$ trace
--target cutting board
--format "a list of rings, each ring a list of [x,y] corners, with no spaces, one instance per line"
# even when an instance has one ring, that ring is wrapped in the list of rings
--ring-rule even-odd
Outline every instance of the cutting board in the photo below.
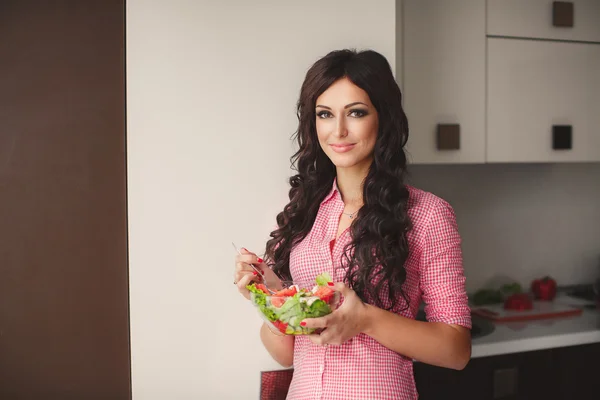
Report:
[[[533,309],[520,311],[510,310],[505,310],[503,304],[499,304],[482,306],[472,306],[472,313],[485,318],[498,322],[528,321],[531,320],[554,318],[581,315],[582,309],[558,303],[545,301],[533,301]]]

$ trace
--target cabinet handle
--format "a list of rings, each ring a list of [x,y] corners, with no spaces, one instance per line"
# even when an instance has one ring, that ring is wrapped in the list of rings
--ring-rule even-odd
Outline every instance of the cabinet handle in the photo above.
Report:
[[[572,149],[572,144],[573,140],[572,135],[572,125],[553,125],[552,130],[552,148],[555,150],[565,150]]]
[[[574,2],[554,1],[553,4],[553,26],[560,27],[574,27]]]
[[[460,149],[460,124],[437,124],[437,150],[456,150]]]

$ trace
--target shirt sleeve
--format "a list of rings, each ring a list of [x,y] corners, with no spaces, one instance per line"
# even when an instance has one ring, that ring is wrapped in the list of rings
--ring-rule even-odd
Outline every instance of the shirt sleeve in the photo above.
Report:
[[[462,256],[461,241],[454,211],[450,205],[444,200],[438,198],[431,210],[431,217],[424,233],[425,236],[420,268],[420,283],[427,320],[431,322],[440,322],[459,325],[471,329],[471,313],[468,303],[468,298],[465,287],[465,280]]]

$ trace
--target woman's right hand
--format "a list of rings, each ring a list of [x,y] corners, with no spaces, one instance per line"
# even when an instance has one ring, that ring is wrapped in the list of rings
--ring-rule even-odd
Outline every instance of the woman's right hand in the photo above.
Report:
[[[236,255],[235,262],[234,281],[239,291],[246,299],[250,299],[250,295],[246,286],[252,282],[262,282],[263,278],[254,270],[250,264],[254,265],[259,270],[262,272],[269,288],[274,289],[280,289],[282,285],[280,280],[277,276],[266,263],[254,253],[250,252],[246,249],[242,247],[241,251],[242,255]]]

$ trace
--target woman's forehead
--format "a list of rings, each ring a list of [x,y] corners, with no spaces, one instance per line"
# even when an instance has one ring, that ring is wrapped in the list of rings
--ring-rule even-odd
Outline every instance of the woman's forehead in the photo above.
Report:
[[[316,104],[326,105],[330,107],[343,106],[350,103],[357,102],[362,102],[370,105],[370,100],[368,94],[362,89],[347,78],[342,78],[337,80],[318,97]]]

